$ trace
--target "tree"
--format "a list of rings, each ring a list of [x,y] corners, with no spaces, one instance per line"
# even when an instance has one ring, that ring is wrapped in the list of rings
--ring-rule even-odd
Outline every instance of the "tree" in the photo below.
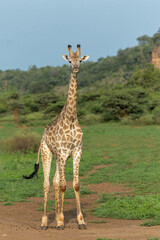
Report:
[[[104,121],[116,120],[120,120],[124,117],[130,116],[133,119],[139,118],[144,112],[147,104],[147,93],[141,88],[127,88],[123,87],[125,88],[114,89],[108,93],[106,97],[104,98],[102,103],[103,113],[103,117]]]
[[[12,92],[8,98],[8,104],[11,109],[13,112],[14,118],[14,122],[17,123],[18,121],[19,109],[20,107],[19,96],[20,95],[16,92],[13,93]]]
[[[144,45],[148,44],[151,38],[147,35],[143,35],[143,36],[137,38],[137,40],[140,46],[144,46]]]
[[[131,86],[140,86],[144,88],[148,88],[151,92],[155,91],[159,91],[160,89],[160,80],[159,82],[160,76],[160,70],[154,67],[154,65],[150,64],[148,64],[145,69],[140,69],[134,73],[130,80],[128,81],[128,85]]]

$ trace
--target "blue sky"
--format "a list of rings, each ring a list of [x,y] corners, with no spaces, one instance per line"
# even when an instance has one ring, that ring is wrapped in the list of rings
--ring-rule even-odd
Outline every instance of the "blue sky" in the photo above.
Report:
[[[68,54],[67,45],[70,44],[73,46],[73,50],[76,50],[76,45],[80,42],[82,49],[82,55],[89,54],[91,61],[95,61],[101,57],[111,56],[115,55],[119,49],[123,49],[137,45],[136,38],[145,34],[152,36],[160,27],[160,0],[70,0],[0,0],[0,69],[4,70],[9,69],[14,69],[18,68],[23,70],[27,70],[29,66],[35,65],[38,67],[63,65],[65,63],[62,58],[62,54]]]

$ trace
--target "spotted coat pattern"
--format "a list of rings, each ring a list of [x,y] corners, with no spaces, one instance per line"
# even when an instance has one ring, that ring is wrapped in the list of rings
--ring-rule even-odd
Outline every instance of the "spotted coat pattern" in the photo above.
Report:
[[[75,193],[77,209],[77,220],[79,228],[85,228],[85,224],[81,210],[79,191],[80,186],[79,181],[79,166],[81,157],[82,149],[82,136],[83,134],[78,122],[76,110],[76,98],[77,80],[77,76],[79,69],[80,62],[85,61],[90,57],[87,55],[80,57],[80,45],[77,45],[77,50],[74,54],[71,45],[68,45],[69,55],[63,55],[64,60],[69,61],[72,70],[70,79],[69,86],[67,101],[57,119],[47,126],[42,137],[40,149],[41,149],[41,153],[43,166],[44,176],[44,214],[42,218],[42,222],[41,226],[43,230],[47,228],[47,216],[46,212],[47,202],[47,198],[50,182],[49,184],[50,166],[51,168],[52,155],[54,155],[56,159],[56,171],[55,175],[53,179],[53,184],[55,192],[55,199],[56,207],[55,205],[56,215],[57,229],[64,229],[64,218],[63,211],[64,195],[66,187],[65,172],[65,165],[68,158],[72,155],[73,161],[73,186]],[[61,196],[61,199],[58,197]]]
[[[70,81],[67,101],[63,108],[62,112],[60,114],[57,119],[46,127],[41,141],[41,153],[43,165],[44,175],[44,215],[42,219],[42,228],[47,227],[47,219],[46,212],[47,200],[47,196],[49,189],[49,178],[52,156],[55,155],[57,168],[53,181],[55,192],[56,208],[56,212],[57,228],[64,228],[63,203],[64,197],[64,193],[66,188],[65,171],[65,165],[68,158],[72,155],[73,161],[73,170],[74,174],[73,181],[73,185],[75,192],[77,207],[77,219],[79,225],[85,225],[81,211],[79,192],[79,165],[81,157],[82,149],[82,136],[83,134],[78,122],[76,111],[76,100],[77,78],[77,73],[71,73],[71,77]],[[61,209],[59,206],[59,189],[61,192]]]

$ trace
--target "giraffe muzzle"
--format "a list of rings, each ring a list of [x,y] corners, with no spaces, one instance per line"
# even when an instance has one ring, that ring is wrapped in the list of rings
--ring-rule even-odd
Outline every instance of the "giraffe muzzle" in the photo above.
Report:
[[[77,68],[73,69],[73,71],[77,73],[79,70],[80,69]]]

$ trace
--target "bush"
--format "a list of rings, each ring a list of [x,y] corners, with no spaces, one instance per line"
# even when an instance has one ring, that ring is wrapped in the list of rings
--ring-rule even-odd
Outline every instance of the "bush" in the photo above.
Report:
[[[79,96],[77,100],[79,104],[82,103],[90,101],[94,101],[99,99],[100,97],[100,93],[91,93],[93,92],[85,94],[84,94],[80,96]]]
[[[45,114],[53,113],[51,114],[56,115],[58,114],[62,111],[64,104],[64,102],[62,101],[60,101],[54,104],[49,104],[47,107],[45,111]]]
[[[18,151],[25,153],[27,153],[29,151],[37,152],[39,148],[40,144],[39,138],[37,136],[30,134],[24,134],[26,135],[21,135],[13,137],[14,138],[7,141],[9,141],[8,146],[8,150],[15,152]]]
[[[130,80],[128,81],[128,85],[136,86],[140,86],[146,88],[148,88],[151,92],[155,91],[159,91],[160,89],[160,80],[159,82],[160,76],[160,70],[154,67],[154,65],[150,64],[148,64],[145,69],[141,69],[134,73]]]
[[[153,112],[153,119],[155,124],[160,124],[160,107],[159,106],[155,108]]]
[[[86,112],[82,109],[77,109],[77,114],[78,118],[80,118],[86,115]]]
[[[18,124],[21,125],[28,124],[28,119],[27,121],[26,117],[22,116],[20,116],[18,120]]]
[[[103,112],[102,105],[101,103],[96,103],[92,106],[91,107],[91,112],[95,114],[102,113]]]
[[[0,113],[5,113],[7,110],[4,104],[0,103]]]
[[[155,124],[155,122],[152,115],[150,114],[145,114],[147,115],[143,115],[139,118],[134,121],[135,124],[140,125],[150,125]]]
[[[102,115],[95,114],[97,115],[90,113],[87,114],[83,116],[79,117],[79,122],[82,124],[88,124],[86,125],[90,124],[93,124],[98,123],[103,121],[102,117],[100,116]]]
[[[139,118],[145,111],[148,103],[148,98],[147,100],[148,95],[146,91],[144,89],[140,88],[124,88],[116,89],[116,88],[111,91],[108,94],[103,100],[102,104],[103,112],[103,119],[104,121],[117,120],[121,120],[122,118],[130,116],[133,119]]]
[[[133,121],[131,117],[129,116],[125,117],[121,119],[121,124],[126,125],[127,125],[130,124],[128,125],[133,124]]]

